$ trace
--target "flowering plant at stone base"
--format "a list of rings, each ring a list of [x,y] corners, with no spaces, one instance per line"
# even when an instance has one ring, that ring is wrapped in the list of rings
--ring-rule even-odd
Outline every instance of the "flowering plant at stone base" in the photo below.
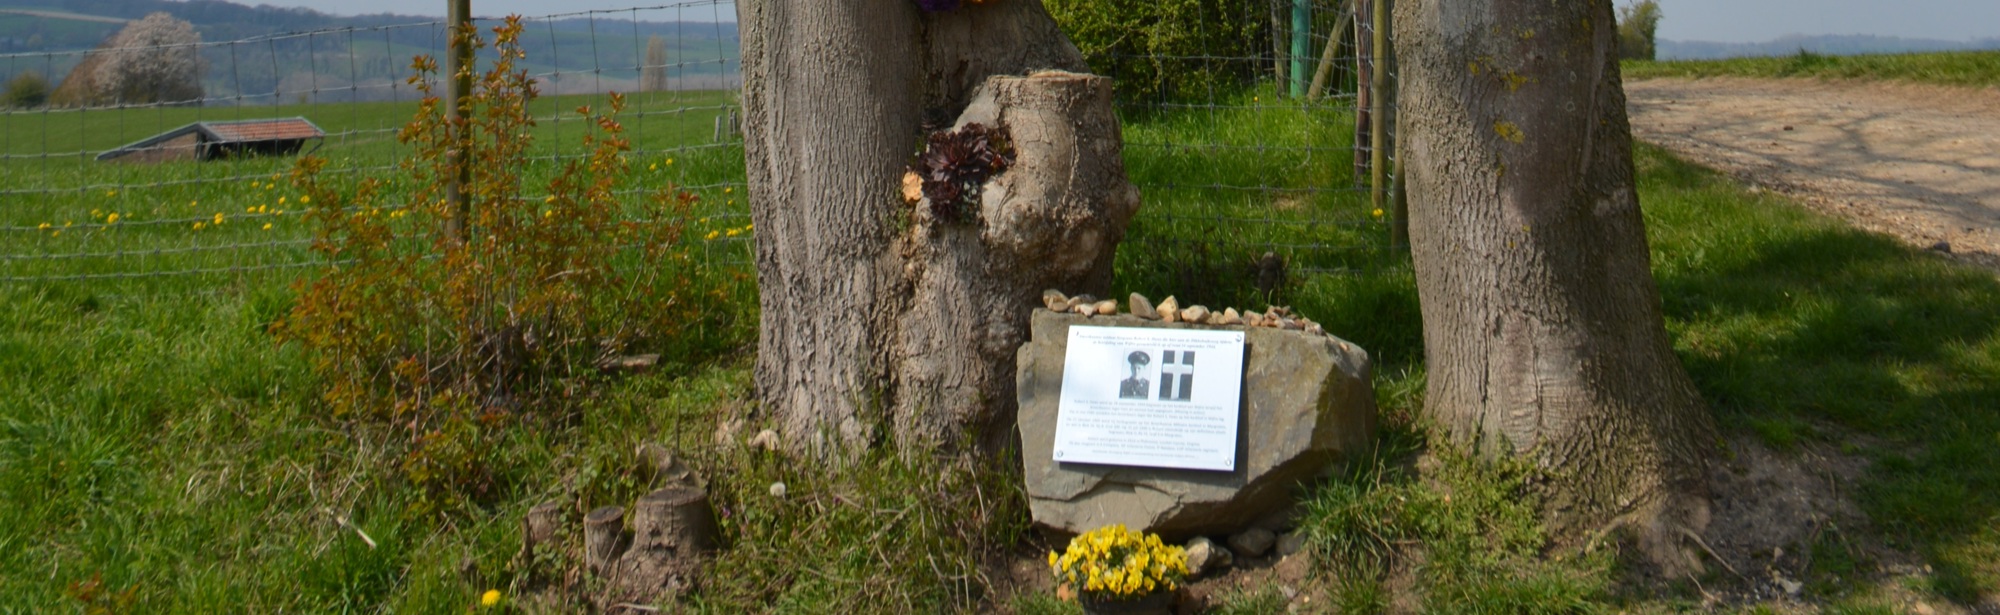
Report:
[[[1188,574],[1185,551],[1182,547],[1164,544],[1158,535],[1132,531],[1120,523],[1087,532],[1074,538],[1063,553],[1049,552],[1048,560],[1057,582],[1068,586],[1086,598],[1117,600],[1137,599],[1158,592],[1174,591]]]
[[[994,2],[998,0],[916,0],[916,3],[923,9],[930,12],[943,12],[952,10],[957,8],[962,4],[966,3],[975,4],[984,4],[988,2]]]

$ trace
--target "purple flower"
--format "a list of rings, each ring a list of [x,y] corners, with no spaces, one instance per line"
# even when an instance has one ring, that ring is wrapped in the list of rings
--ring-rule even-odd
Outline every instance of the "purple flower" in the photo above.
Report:
[[[918,5],[923,9],[930,12],[941,12],[956,9],[960,4],[960,0],[916,0]]]

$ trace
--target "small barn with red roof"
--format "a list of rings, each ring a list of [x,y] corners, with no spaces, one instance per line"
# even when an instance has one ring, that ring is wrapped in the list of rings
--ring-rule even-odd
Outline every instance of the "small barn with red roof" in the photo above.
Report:
[[[324,131],[303,117],[277,119],[197,122],[100,154],[95,158],[100,161],[117,160],[123,162],[159,162],[177,160],[208,160],[251,155],[289,155],[298,153],[306,140],[326,138]]]

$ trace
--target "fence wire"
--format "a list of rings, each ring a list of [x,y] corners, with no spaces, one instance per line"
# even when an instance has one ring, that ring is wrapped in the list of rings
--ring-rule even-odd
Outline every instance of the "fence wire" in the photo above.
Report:
[[[405,150],[395,138],[422,96],[408,80],[412,56],[446,57],[447,22],[438,20],[293,32],[169,47],[0,54],[0,81],[31,70],[57,81],[119,54],[160,55],[191,48],[201,64],[200,96],[168,102],[81,97],[57,85],[58,105],[0,111],[0,284],[19,285],[99,281],[120,291],[210,289],[220,282],[285,283],[308,275],[325,260],[313,251],[300,194],[287,183],[292,156],[232,156],[206,161],[182,142],[144,143],[194,124],[303,117],[325,133],[301,146],[328,161],[323,179],[382,178],[394,195]],[[1246,15],[1269,11],[1269,25],[1257,18],[1257,42],[1176,54],[1104,51],[1089,58],[1095,68],[1120,79],[1127,167],[1145,202],[1120,251],[1120,270],[1141,278],[1132,285],[1184,287],[1242,278],[1238,273],[1280,259],[1297,274],[1366,274],[1398,260],[1390,246],[1390,217],[1369,194],[1366,92],[1371,22],[1346,1],[1251,0],[1237,5]],[[539,83],[529,178],[584,152],[581,106],[601,107],[608,92],[627,92],[628,110],[619,117],[633,146],[627,158],[638,179],[620,193],[634,200],[669,181],[701,197],[688,226],[689,240],[705,244],[699,253],[721,265],[748,268],[750,249],[741,142],[737,130],[740,62],[733,1],[693,0],[656,6],[553,14],[525,19],[523,65]],[[130,150],[142,155],[100,161],[98,157]],[[499,20],[479,18],[482,32]]]

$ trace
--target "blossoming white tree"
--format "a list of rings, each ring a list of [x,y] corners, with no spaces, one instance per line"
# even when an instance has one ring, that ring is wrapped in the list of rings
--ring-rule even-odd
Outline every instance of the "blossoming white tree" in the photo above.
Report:
[[[140,103],[199,101],[203,95],[201,83],[202,64],[198,48],[201,38],[191,23],[162,12],[156,12],[127,26],[114,36],[92,76],[99,101],[105,102]]]

